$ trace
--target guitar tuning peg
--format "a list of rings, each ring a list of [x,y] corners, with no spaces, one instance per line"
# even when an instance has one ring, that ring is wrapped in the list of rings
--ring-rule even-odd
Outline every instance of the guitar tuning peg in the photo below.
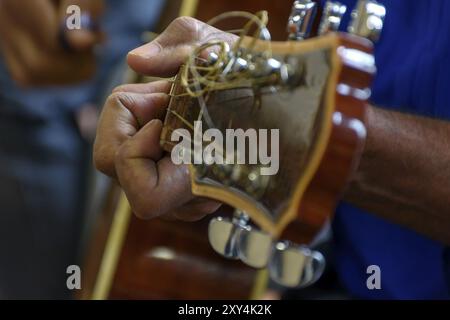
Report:
[[[231,259],[239,259],[238,248],[238,240],[240,231],[249,228],[248,223],[249,218],[246,214],[239,210],[236,210],[232,220],[221,217],[214,218],[209,222],[208,235],[210,244],[215,251],[226,258]]]
[[[290,16],[288,22],[287,29],[289,36],[289,40],[304,40],[310,36],[311,31],[317,11],[317,7],[316,3],[310,0],[298,0],[294,2]]]
[[[245,264],[254,268],[261,268],[266,267],[270,258],[273,244],[272,237],[268,234],[262,231],[250,227],[245,229],[241,229],[239,234],[238,241],[238,251],[239,259]]]
[[[383,28],[384,20],[386,13],[386,7],[373,0],[359,0],[356,7],[352,13],[352,19],[350,24],[348,28],[349,33],[364,37],[374,42],[378,41],[380,35]]]
[[[287,241],[280,241],[274,244],[271,236],[267,233],[253,228],[248,224],[249,218],[243,211],[236,210],[232,220],[220,217],[216,217],[210,221],[208,233],[210,243],[213,249],[224,257],[229,259],[240,260],[247,265],[254,268],[261,268],[268,267],[270,277],[275,282],[285,287],[300,288],[306,287],[316,282],[323,274],[325,267],[325,259],[321,253],[310,249],[305,246],[299,246]]]
[[[309,286],[315,283],[321,276],[325,269],[325,258],[320,252],[312,250],[304,246],[298,246],[286,241],[279,241],[274,247],[271,259],[268,266],[269,272],[271,279],[277,283],[286,287],[301,288]]]
[[[319,28],[319,32],[320,36],[329,32],[336,32],[339,28],[343,17],[346,12],[347,8],[346,6],[339,2],[333,1],[327,1],[325,5]]]

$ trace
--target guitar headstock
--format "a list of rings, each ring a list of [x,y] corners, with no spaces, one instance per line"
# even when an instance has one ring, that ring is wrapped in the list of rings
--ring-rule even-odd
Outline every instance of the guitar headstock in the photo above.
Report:
[[[377,38],[381,30],[385,12],[384,7],[373,1],[360,1],[352,16],[348,34],[337,32],[346,7],[336,2],[327,1],[316,33],[313,29],[317,4],[308,0],[295,1],[287,27],[290,41],[276,42],[240,36],[237,45],[216,41],[211,41],[199,47],[182,68],[175,79],[161,140],[164,149],[171,152],[175,163],[190,163],[192,193],[221,201],[237,209],[233,219],[214,219],[210,225],[210,242],[215,250],[230,258],[238,258],[255,267],[269,266],[273,278],[288,286],[306,285],[315,281],[323,269],[323,258],[319,253],[285,241],[278,241],[290,223],[301,223],[305,236],[304,243],[311,242],[330,216],[348,177],[354,168],[365,139],[365,107],[370,95],[370,81],[376,69],[372,51],[372,40]],[[261,26],[256,34],[263,35],[267,32]],[[264,24],[262,19],[255,23],[258,27]],[[318,36],[310,37],[315,32]]]

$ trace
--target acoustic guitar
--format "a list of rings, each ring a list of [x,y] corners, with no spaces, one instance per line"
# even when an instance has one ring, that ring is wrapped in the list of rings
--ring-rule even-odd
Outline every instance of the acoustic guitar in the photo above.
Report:
[[[251,16],[248,26],[235,43],[224,43],[219,40],[212,40],[198,47],[174,79],[160,144],[165,151],[172,153],[183,136],[196,137],[199,126],[204,130],[213,129],[225,137],[230,130],[263,132],[276,130],[278,138],[277,144],[271,140],[267,149],[278,154],[276,174],[263,174],[268,164],[240,161],[220,162],[194,161],[198,150],[193,142],[177,156],[191,160],[190,168],[192,193],[220,201],[235,209],[233,213],[224,212],[219,216],[214,216],[205,226],[205,233],[198,238],[208,238],[212,248],[221,255],[232,260],[239,260],[246,265],[266,272],[273,281],[287,287],[304,287],[312,284],[323,274],[325,258],[310,245],[316,241],[329,220],[352,172],[356,169],[366,139],[365,114],[370,92],[371,80],[376,70],[371,44],[377,40],[382,29],[386,9],[375,1],[361,0],[353,11],[348,33],[337,32],[347,8],[338,2],[327,2],[322,13],[317,15],[317,5],[311,0],[299,0],[294,3],[288,24],[289,41],[281,42],[269,41],[265,27],[265,13]],[[251,269],[241,269],[237,273],[245,283],[251,276]],[[171,251],[148,252],[170,261]],[[132,279],[135,288],[146,280],[145,276]],[[185,261],[186,269],[191,262],[192,270],[196,273],[196,264],[187,257]],[[250,157],[255,150],[248,144],[245,150]],[[159,241],[163,248],[167,238],[162,235]],[[117,297],[126,298],[134,296],[123,292]],[[229,269],[238,268],[236,262],[232,261]],[[131,259],[129,255],[121,255],[121,259]],[[163,230],[164,223],[154,222]],[[177,279],[164,279],[172,283]]]

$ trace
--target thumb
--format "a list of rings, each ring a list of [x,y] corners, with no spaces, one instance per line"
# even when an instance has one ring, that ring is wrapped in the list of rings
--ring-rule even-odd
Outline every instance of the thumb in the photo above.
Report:
[[[195,47],[210,40],[217,39],[232,43],[236,37],[228,33],[226,33],[191,17],[181,17],[174,20],[156,39],[151,42],[131,51],[128,55],[127,60],[130,67],[139,74],[144,74],[149,76],[168,77],[175,75],[180,66],[184,62]]]
[[[174,20],[155,40],[132,51],[128,55],[127,59],[128,63],[132,69],[139,73],[151,76],[168,77],[173,76],[192,50],[192,46],[199,41],[198,30],[205,24],[195,19],[188,17],[181,17]]]
[[[168,47],[162,47],[157,39],[136,49],[135,49],[128,54],[127,61],[130,67],[135,71],[140,74],[157,77],[170,77],[176,74],[181,64],[186,60],[192,49],[192,47],[188,45],[180,45]]]

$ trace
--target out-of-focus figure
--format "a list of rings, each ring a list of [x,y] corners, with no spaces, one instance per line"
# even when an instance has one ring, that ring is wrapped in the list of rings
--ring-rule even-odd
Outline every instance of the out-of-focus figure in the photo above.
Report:
[[[142,32],[152,29],[157,21],[163,6],[163,0],[73,0],[69,1],[35,0],[5,0],[0,2],[0,253],[0,298],[70,298],[72,293],[66,286],[66,270],[69,265],[79,264],[77,253],[79,247],[86,203],[90,161],[91,130],[95,128],[96,106],[102,103],[103,95],[120,81],[123,70],[116,68],[123,64],[126,52],[140,44]],[[83,26],[82,30],[64,30],[67,6],[78,5],[81,9]]]

